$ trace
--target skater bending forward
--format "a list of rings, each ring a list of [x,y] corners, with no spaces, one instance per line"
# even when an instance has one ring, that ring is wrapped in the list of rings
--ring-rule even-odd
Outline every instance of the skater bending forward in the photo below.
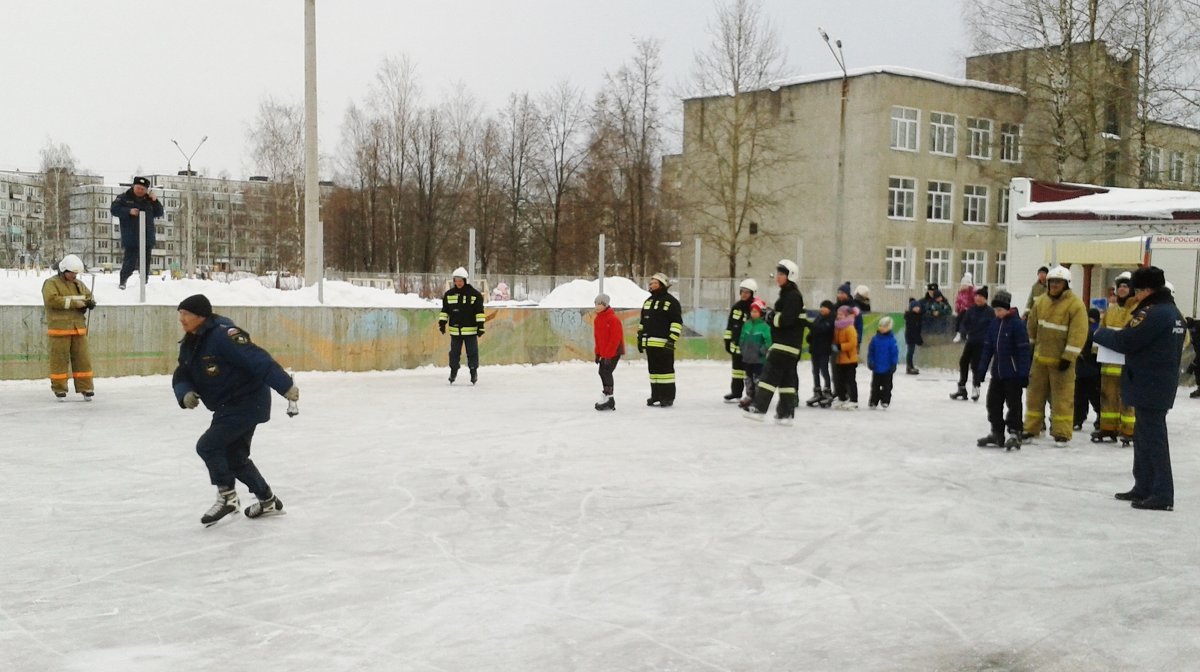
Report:
[[[250,458],[251,443],[257,425],[269,421],[271,405],[270,390],[274,390],[291,402],[299,399],[299,391],[292,379],[269,353],[251,342],[249,335],[227,318],[214,314],[210,301],[202,293],[185,298],[178,306],[179,320],[185,334],[180,344],[178,363],[172,383],[180,408],[195,409],[201,401],[213,414],[212,424],[197,442],[196,450],[208,469],[210,481],[219,490],[216,502],[201,518],[202,524],[211,525],[240,508],[234,480],[244,483],[259,501],[245,509],[245,516],[253,518],[282,512],[282,504]]]

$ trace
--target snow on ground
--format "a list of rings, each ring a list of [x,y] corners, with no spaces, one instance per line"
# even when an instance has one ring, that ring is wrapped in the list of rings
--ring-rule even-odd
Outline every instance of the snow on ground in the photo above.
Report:
[[[600,293],[598,280],[574,280],[557,287],[539,303],[541,307],[561,308],[584,307],[592,307],[596,296]],[[630,279],[619,277],[610,277],[605,279],[604,292],[610,296],[611,304],[614,308],[641,308],[649,294],[647,290],[640,287]]]
[[[300,373],[301,415],[289,420],[277,396],[274,419],[255,434],[254,458],[285,503],[289,515],[204,528],[197,521],[216,496],[192,447],[211,416],[175,406],[167,376],[97,380],[97,401],[53,402],[45,381],[0,381],[0,486],[6,494],[0,545],[0,668],[8,672],[184,672],[226,669],[266,672],[453,670],[829,670],[1190,670],[1200,655],[1200,546],[1197,527],[1200,458],[1187,441],[1200,429],[1200,403],[1181,396],[1171,416],[1178,511],[1140,513],[1110,496],[1130,486],[1131,451],[1077,436],[1065,450],[1036,444],[1014,453],[974,447],[986,428],[983,405],[946,399],[953,386],[948,371],[898,377],[893,407],[886,411],[801,410],[794,428],[747,422],[719,398],[728,387],[728,368],[715,363],[681,363],[679,400],[673,409],[647,408],[645,367],[633,361],[617,368],[617,412],[592,411],[600,387],[592,365],[482,367],[480,385],[447,385],[443,368],[375,373]]]

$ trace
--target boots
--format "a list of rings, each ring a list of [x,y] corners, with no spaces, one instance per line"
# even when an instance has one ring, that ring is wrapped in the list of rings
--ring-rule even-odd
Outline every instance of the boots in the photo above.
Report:
[[[806,406],[813,407],[820,403],[823,398],[821,388],[817,387],[813,387],[813,396],[805,402]]]
[[[594,405],[596,411],[615,410],[615,400],[613,396],[605,394],[602,400]]]
[[[960,400],[966,400],[968,396],[965,384],[960,383],[957,388],[956,392],[949,395],[949,399]]]
[[[977,446],[982,448],[985,447],[1000,447],[1005,445],[1004,435],[993,432],[977,440]]]
[[[237,511],[239,507],[239,500],[235,490],[231,488],[227,490],[219,489],[217,498],[215,502],[201,518],[202,525],[211,526],[229,514]]]

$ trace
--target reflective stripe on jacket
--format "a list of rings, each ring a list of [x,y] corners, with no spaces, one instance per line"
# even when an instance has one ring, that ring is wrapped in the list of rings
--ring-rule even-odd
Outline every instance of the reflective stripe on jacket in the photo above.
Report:
[[[1069,289],[1065,289],[1057,298],[1051,297],[1049,293],[1042,295],[1035,301],[1027,321],[1027,331],[1033,350],[1034,362],[1042,364],[1055,364],[1061,359],[1072,361],[1078,358],[1086,342],[1088,333],[1088,321],[1087,312],[1081,300]]]
[[[74,302],[84,302],[92,298],[92,294],[83,282],[77,280],[69,281],[60,273],[46,280],[43,285],[42,291],[43,301],[46,311],[48,336],[63,336],[86,335],[86,310],[78,307],[73,307]]]

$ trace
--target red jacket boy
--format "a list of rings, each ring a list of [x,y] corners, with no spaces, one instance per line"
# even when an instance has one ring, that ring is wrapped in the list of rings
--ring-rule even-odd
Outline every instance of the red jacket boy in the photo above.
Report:
[[[599,373],[603,387],[603,398],[595,406],[597,411],[615,410],[615,401],[612,395],[614,386],[613,373],[620,358],[625,352],[622,322],[616,315],[610,304],[610,296],[600,293],[595,300],[596,315],[594,321],[594,335],[596,362],[599,366]]]

